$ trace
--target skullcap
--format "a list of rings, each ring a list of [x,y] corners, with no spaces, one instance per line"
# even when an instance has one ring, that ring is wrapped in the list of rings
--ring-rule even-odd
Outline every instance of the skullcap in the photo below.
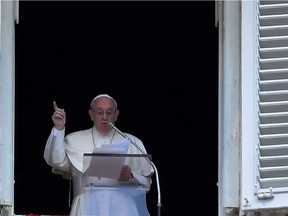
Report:
[[[100,94],[95,97],[93,99],[90,104],[90,106],[91,108],[93,103],[96,99],[104,97],[112,99],[114,102],[117,110],[117,103],[115,99],[109,95],[107,94]]]

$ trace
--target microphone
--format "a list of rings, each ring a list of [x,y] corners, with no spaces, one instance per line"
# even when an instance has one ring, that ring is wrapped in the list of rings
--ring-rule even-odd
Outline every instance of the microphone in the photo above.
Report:
[[[144,158],[147,160],[147,161],[152,167],[154,171],[156,176],[156,180],[158,195],[158,201],[157,206],[158,212],[157,210],[157,215],[160,216],[161,212],[161,197],[160,188],[159,177],[157,169],[154,163],[147,157]],[[120,135],[129,140],[129,142],[139,150],[142,154],[146,154],[140,146],[124,133],[117,128],[113,123],[109,122],[109,126],[120,134]]]

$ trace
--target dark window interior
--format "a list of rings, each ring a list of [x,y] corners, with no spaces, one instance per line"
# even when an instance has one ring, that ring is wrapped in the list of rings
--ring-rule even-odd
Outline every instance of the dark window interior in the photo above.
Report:
[[[117,127],[123,131],[133,134],[140,138],[151,155],[159,173],[162,201],[161,216],[182,216],[207,214],[217,215],[218,197],[217,193],[218,113],[218,30],[215,26],[215,1],[115,1],[20,1],[19,12],[20,18],[16,28],[16,63],[15,170],[15,214],[69,214],[68,200],[69,182],[54,174],[43,158],[43,153],[46,140],[52,128],[53,99],[67,112],[66,133],[88,128],[92,126],[88,113],[89,103],[97,94],[108,93],[117,100],[120,111]],[[152,216],[157,214],[157,198],[156,179],[147,196],[147,205]]]

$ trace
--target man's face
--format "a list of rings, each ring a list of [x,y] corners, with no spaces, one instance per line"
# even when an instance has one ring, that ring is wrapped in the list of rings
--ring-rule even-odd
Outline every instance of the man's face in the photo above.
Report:
[[[91,109],[89,110],[89,114],[92,121],[93,121],[96,128],[100,133],[104,133],[105,134],[111,131],[112,128],[109,125],[110,122],[114,124],[114,123],[117,119],[119,112],[115,105],[114,101],[112,99],[104,97],[103,97],[96,99],[92,105]]]

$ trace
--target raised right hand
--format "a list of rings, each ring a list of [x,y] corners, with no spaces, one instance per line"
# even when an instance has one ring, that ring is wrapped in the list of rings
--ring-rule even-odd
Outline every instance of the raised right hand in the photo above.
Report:
[[[62,109],[58,108],[58,107],[55,101],[53,101],[54,112],[52,116],[52,120],[54,124],[54,127],[59,130],[63,130],[65,126],[66,122],[66,114],[64,109]]]

